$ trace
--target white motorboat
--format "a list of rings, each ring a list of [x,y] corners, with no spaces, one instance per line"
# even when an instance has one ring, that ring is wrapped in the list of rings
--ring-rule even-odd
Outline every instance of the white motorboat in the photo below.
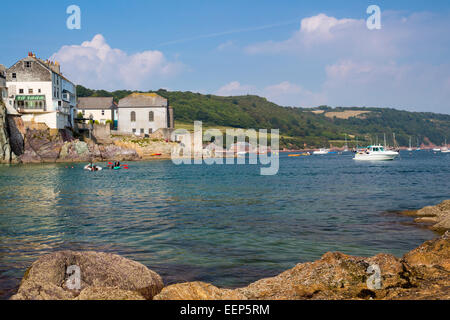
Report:
[[[329,153],[329,149],[322,148],[313,152],[313,155],[324,155]]]
[[[441,152],[441,149],[439,148],[435,148],[433,149],[432,150],[432,151],[437,152]]]
[[[394,160],[399,154],[398,152],[389,150],[385,150],[383,146],[379,145],[375,145],[367,147],[367,149],[363,151],[359,151],[359,152],[355,154],[354,160],[363,161],[387,161]]]

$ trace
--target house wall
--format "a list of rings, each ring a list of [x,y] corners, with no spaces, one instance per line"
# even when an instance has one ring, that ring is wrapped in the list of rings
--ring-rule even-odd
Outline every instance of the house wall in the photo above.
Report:
[[[48,68],[35,58],[28,57],[19,61],[7,70],[6,76],[8,91],[9,95],[45,95],[45,110],[37,110],[32,114],[27,113],[23,115],[25,121],[44,122],[50,129],[62,129],[66,127],[71,127],[74,123],[73,119],[76,112],[76,87],[70,82],[57,73],[59,69],[59,65],[49,65]],[[7,103],[10,108],[15,106],[15,98],[9,99]],[[63,89],[70,93],[68,99],[63,99]],[[26,62],[31,62],[31,67],[26,67]],[[33,93],[28,93],[31,88]],[[23,88],[23,94],[19,91]]]
[[[89,118],[91,114],[92,115],[94,120],[98,120],[100,123],[104,123],[108,120],[114,120],[114,110],[108,109],[81,109],[80,107],[79,111],[83,112],[84,110],[84,118]],[[102,115],[102,110],[104,110],[104,115]]]
[[[150,134],[161,128],[168,128],[167,118],[168,116],[167,111],[167,107],[140,107],[136,108],[130,107],[118,107],[118,131],[123,132],[132,133],[134,128],[136,130],[135,134],[141,134],[141,129],[144,129],[144,134]],[[131,113],[133,110],[136,114],[136,121],[131,123]],[[154,116],[154,121],[150,122],[149,119],[149,112],[153,110]]]

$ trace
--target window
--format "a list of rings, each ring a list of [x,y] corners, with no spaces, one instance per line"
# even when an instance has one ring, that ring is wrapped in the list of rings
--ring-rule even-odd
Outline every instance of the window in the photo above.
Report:
[[[83,117],[85,114],[85,110],[82,110]]]
[[[28,94],[33,94],[33,89],[28,89]]]
[[[24,93],[24,89],[19,89],[19,93],[22,94]]]
[[[101,112],[102,116],[106,115],[105,114],[105,111],[103,109]]]
[[[38,93],[41,93],[41,89],[38,89]]]
[[[151,128],[150,129],[149,127],[148,132],[150,135],[153,131],[153,129]]]
[[[130,118],[131,122],[136,122],[136,115],[135,111],[132,111],[130,115]]]
[[[155,112],[151,111],[149,113],[149,122],[153,122],[154,120],[154,113]]]
[[[31,68],[31,61],[25,61],[25,67],[27,68]]]
[[[144,129],[142,127],[140,130],[141,135],[142,134],[144,134]]]
[[[16,73],[12,73],[12,78],[15,79],[16,79]]]
[[[58,106],[61,106],[61,101],[58,101]]]
[[[132,130],[133,133],[136,133],[136,129],[134,127]]]

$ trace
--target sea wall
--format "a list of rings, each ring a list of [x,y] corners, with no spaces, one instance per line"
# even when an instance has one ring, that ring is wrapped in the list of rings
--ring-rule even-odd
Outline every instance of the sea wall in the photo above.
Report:
[[[448,229],[441,237],[426,242],[417,248],[407,253],[401,258],[381,253],[373,257],[356,257],[337,252],[324,254],[320,260],[299,264],[275,277],[259,280],[243,288],[231,289],[223,289],[207,283],[199,282],[190,282],[171,285],[164,287],[160,276],[139,263],[114,255],[96,252],[81,252],[65,251],[44,255],[32,264],[25,273],[17,293],[10,299],[23,300],[48,299],[55,300],[123,299],[144,300],[268,300],[311,300],[340,299],[365,300],[372,299],[401,300],[450,299],[450,233]],[[79,288],[75,290],[67,287],[68,276],[66,272],[66,266],[75,265],[80,267],[81,282]],[[375,281],[371,269],[378,268],[379,276]],[[442,211],[439,204],[437,210]]]

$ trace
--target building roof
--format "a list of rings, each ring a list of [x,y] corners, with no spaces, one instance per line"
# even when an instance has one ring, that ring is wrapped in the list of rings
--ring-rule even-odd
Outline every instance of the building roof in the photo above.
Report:
[[[36,55],[30,52],[29,52],[28,56],[18,61],[12,66],[9,68],[11,68],[21,61],[35,61],[39,63],[42,66],[51,72],[58,74],[62,79],[74,85],[73,82],[68,79],[61,73],[60,69],[60,65],[57,61],[53,62],[49,60],[45,60],[45,61],[41,59],[36,57]]]
[[[167,99],[164,98],[155,93],[132,93],[132,94],[120,100],[118,106],[119,108],[124,107],[167,107],[168,104]]]
[[[113,109],[117,108],[117,106],[114,102],[112,97],[82,97],[78,98],[78,103],[77,108],[80,109]]]

